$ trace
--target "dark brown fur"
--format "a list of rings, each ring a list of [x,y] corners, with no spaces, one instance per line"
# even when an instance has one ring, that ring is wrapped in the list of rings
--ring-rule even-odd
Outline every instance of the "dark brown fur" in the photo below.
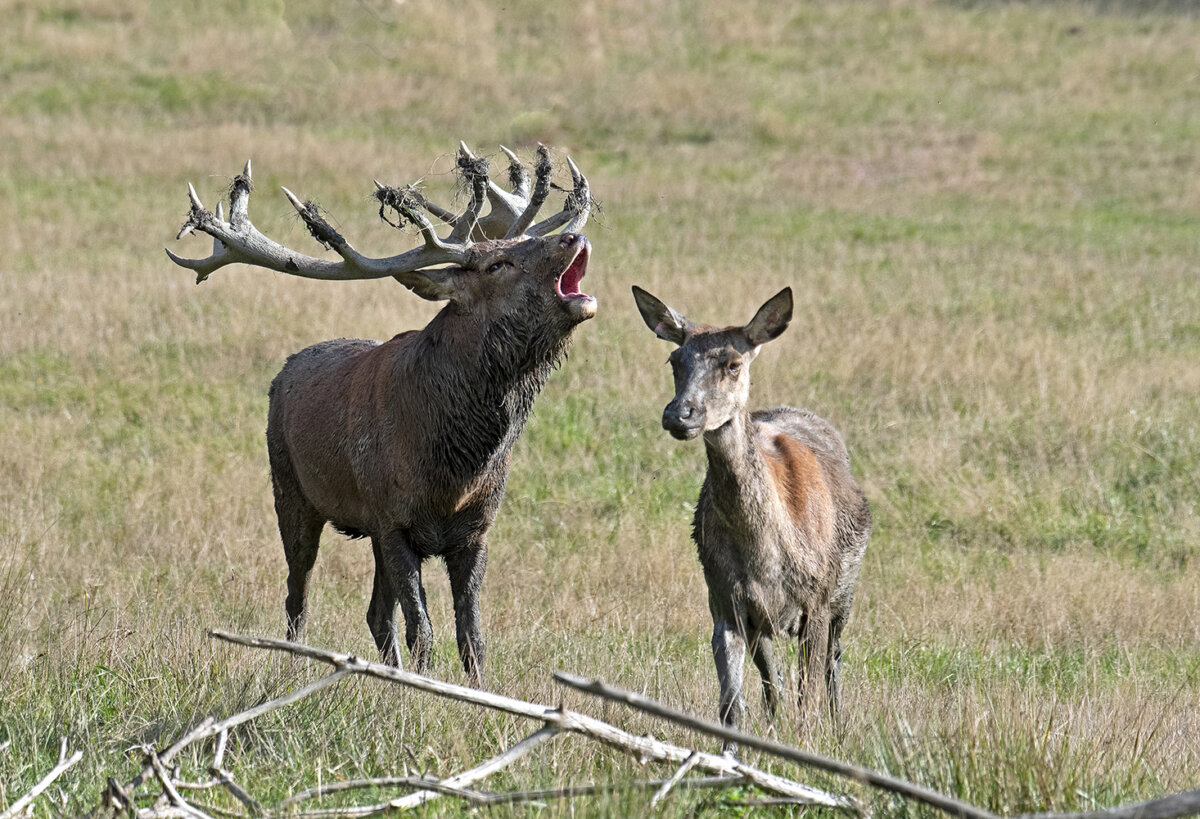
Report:
[[[419,293],[451,302],[422,330],[403,333],[386,342],[342,339],[317,344],[291,356],[271,385],[267,435],[279,527],[289,567],[287,609],[289,638],[295,638],[303,624],[308,577],[316,559],[321,531],[327,522],[350,536],[370,537],[375,561],[374,587],[366,620],[385,660],[399,665],[395,603],[399,601],[405,619],[406,641],[419,674],[427,669],[433,639],[421,579],[421,562],[434,556],[444,559],[452,586],[459,653],[468,675],[481,682],[484,643],[479,624],[479,594],[487,558],[487,534],[502,499],[514,444],[547,377],[564,354],[573,328],[595,312],[595,300],[577,291],[562,295],[560,277],[569,266],[587,265],[587,238],[569,235],[477,242],[466,265],[437,272]]]

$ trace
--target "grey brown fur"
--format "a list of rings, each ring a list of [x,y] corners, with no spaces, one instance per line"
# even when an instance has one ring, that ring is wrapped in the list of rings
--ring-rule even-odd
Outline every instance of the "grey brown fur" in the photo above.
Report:
[[[792,317],[791,289],[785,289],[766,303],[746,326],[719,329],[695,324],[637,286],[633,293],[644,320],[655,334],[680,346],[671,355],[676,394],[664,411],[662,424],[676,439],[704,438],[708,468],[695,513],[693,532],[709,592],[709,605],[714,624],[712,645],[720,686],[719,716],[725,724],[739,726],[746,710],[741,694],[746,645],[762,677],[764,699],[769,715],[775,714],[783,679],[775,653],[776,637],[800,637],[799,697],[803,714],[810,716],[823,686],[833,720],[839,719],[841,634],[849,615],[859,571],[872,525],[868,504],[850,471],[849,455],[841,435],[827,422],[807,410],[784,407],[754,412],[749,411],[749,366],[763,344],[782,333]]]

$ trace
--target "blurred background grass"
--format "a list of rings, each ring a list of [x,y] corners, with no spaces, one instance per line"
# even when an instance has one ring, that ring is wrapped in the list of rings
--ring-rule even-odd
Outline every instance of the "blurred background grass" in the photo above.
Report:
[[[381,227],[370,204],[371,178],[395,184],[421,179],[448,198],[457,139],[485,154],[547,142],[581,164],[603,208],[587,229],[596,251],[584,288],[601,299],[598,319],[579,328],[570,358],[551,380],[517,449],[507,499],[494,532],[484,603],[491,685],[513,695],[557,703],[553,669],[595,675],[705,715],[716,708],[706,597],[687,527],[704,468],[702,448],[674,443],[657,425],[671,391],[665,346],[644,330],[627,293],[636,282],[702,322],[741,322],[784,284],[797,292],[796,320],[755,366],[755,402],[809,406],[843,430],[877,521],[846,639],[845,736],[809,730],[806,745],[894,772],[1000,811],[1087,808],[1197,785],[1200,755],[1200,567],[1197,563],[1200,361],[1199,231],[1200,18],[1187,2],[842,2],[799,4],[587,0],[578,4],[381,2],[121,3],[110,0],[0,1],[0,237],[0,743],[0,809],[52,766],[62,734],[88,755],[36,805],[39,816],[91,809],[107,776],[132,776],[140,744],[167,741],[201,718],[264,700],[316,671],[209,642],[205,628],[282,634],[284,564],[275,529],[263,437],[267,384],[288,353],[326,337],[390,335],[425,323],[437,308],[383,282],[331,284],[230,267],[199,288],[161,252],[207,253],[200,239],[174,244],[190,180],[212,206],[248,156],[255,161],[254,223],[281,242],[318,253],[277,186],[317,199],[362,251],[383,255],[414,241]],[[359,682],[267,719],[236,736],[229,765],[266,800],[333,778],[393,773],[409,764],[444,776],[518,738],[527,726]],[[310,642],[373,656],[364,618],[371,573],[370,548],[328,533],[313,588]],[[493,784],[529,786],[644,776],[629,761],[560,740]],[[426,576],[437,639],[434,674],[458,680],[447,582],[433,563]],[[582,810],[619,815],[646,811],[646,793],[589,801]],[[566,697],[635,729],[695,740],[615,710]],[[722,811],[719,798],[682,794],[668,812]],[[883,816],[921,812],[872,796]],[[801,737],[785,718],[781,738]]]

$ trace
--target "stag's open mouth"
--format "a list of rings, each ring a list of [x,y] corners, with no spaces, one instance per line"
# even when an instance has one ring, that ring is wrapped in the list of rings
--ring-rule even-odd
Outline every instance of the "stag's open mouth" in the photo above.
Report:
[[[558,296],[573,316],[579,321],[594,317],[598,303],[594,297],[581,291],[578,286],[585,274],[590,256],[590,244],[585,237],[580,236],[575,240],[579,248],[569,265],[560,273],[556,282],[556,291]]]

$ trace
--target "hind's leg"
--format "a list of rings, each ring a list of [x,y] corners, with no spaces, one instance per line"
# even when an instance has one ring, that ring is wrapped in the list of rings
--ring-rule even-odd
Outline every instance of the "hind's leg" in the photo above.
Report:
[[[395,616],[396,594],[388,577],[382,556],[379,538],[372,537],[372,544],[375,566],[374,580],[372,596],[367,615],[367,622],[384,662],[400,668],[399,642],[397,624]]]
[[[783,690],[783,681],[782,674],[775,656],[773,638],[760,631],[750,638],[751,655],[762,679],[764,705],[769,720],[773,722],[777,714],[779,693]]]
[[[826,671],[826,686],[829,703],[830,718],[835,731],[840,730],[840,699],[841,665],[842,649],[840,637],[845,622],[844,618],[835,613],[830,625],[828,651]]]
[[[830,613],[826,607],[807,614],[800,634],[799,655],[798,699],[802,722],[808,722],[817,714],[815,707],[826,677],[829,646]]]

